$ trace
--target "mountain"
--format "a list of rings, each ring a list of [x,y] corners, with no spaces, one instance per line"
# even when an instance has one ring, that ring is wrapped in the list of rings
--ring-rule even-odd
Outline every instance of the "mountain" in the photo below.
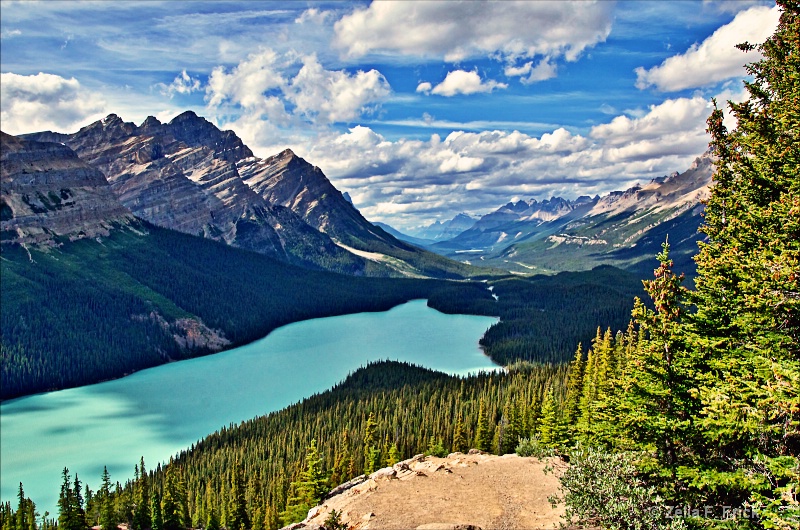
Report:
[[[414,237],[404,233],[385,223],[377,222],[373,222],[374,225],[379,227],[396,238],[416,246],[423,248],[436,242],[433,240],[425,239]]]
[[[366,260],[348,253],[333,243],[329,238],[310,227],[286,208],[267,203],[243,182],[236,169],[236,162],[254,155],[232,131],[221,131],[208,121],[191,112],[184,112],[165,125],[150,116],[138,127],[112,114],[69,135],[41,133],[25,136],[33,139],[59,141],[72,148],[83,160],[103,173],[120,201],[138,217],[159,226],[209,238],[307,267],[362,275],[367,268]]]
[[[402,242],[367,221],[320,170],[288,150],[266,159],[259,158],[231,131],[223,131],[189,110],[166,124],[150,116],[139,127],[112,114],[71,134],[44,132],[24,136],[28,139],[63,143],[73,149],[81,159],[102,172],[120,201],[138,217],[156,225],[219,241],[306,267],[358,275],[385,276],[426,276],[461,278],[476,272],[472,268]]]
[[[427,226],[416,229],[408,232],[411,236],[425,240],[440,241],[450,239],[473,227],[478,219],[471,216],[465,213],[459,213],[452,219],[443,222],[437,221]]]
[[[89,238],[108,233],[113,226],[129,224],[134,218],[130,211],[119,202],[102,173],[84,162],[69,147],[56,143],[28,141],[0,132],[0,177],[2,181],[0,188],[0,228],[3,242],[54,244],[56,239],[70,239]]]
[[[444,259],[440,256],[402,241],[366,220],[361,214],[326,177],[320,168],[315,167],[288,149],[266,159],[251,158],[240,161],[236,166],[245,183],[260,196],[270,203],[280,205],[290,209],[312,227],[329,236],[340,246],[358,255],[385,265],[404,275],[455,278],[468,276],[476,271],[467,265]]]
[[[556,197],[542,202],[533,200],[510,203],[483,217],[470,229],[447,241],[440,242],[430,248],[447,256],[458,257],[469,251],[470,258],[484,264],[528,272],[539,271],[587,270],[602,264],[614,265],[636,272],[651,273],[651,260],[668,236],[677,269],[693,274],[694,266],[691,257],[697,250],[697,242],[701,237],[697,230],[702,221],[702,200],[708,196],[713,170],[713,159],[708,153],[697,158],[689,169],[622,191],[612,192],[602,198],[585,196],[572,201]]]

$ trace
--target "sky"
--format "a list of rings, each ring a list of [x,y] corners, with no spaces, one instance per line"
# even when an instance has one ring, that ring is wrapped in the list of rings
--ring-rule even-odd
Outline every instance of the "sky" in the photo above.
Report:
[[[780,14],[774,3],[757,0],[606,1],[533,1],[239,2],[2,0],[0,10],[0,129],[13,135],[45,130],[72,132],[112,113],[138,125],[150,114],[164,122],[190,109],[222,128],[235,131],[257,156],[266,157],[287,148],[321,169],[367,218],[408,230],[464,212],[476,217],[514,200],[603,194],[688,168],[708,147],[705,123],[715,97],[720,105],[745,99],[746,63],[759,60],[758,50],[746,54],[734,47],[741,42],[761,43],[774,32]]]

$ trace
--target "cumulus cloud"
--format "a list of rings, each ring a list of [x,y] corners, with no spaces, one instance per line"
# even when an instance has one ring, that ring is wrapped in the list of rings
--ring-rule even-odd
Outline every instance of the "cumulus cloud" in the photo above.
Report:
[[[467,95],[478,93],[489,93],[496,89],[502,89],[507,88],[507,84],[498,82],[491,80],[482,80],[476,71],[455,70],[448,73],[443,81],[431,89],[431,83],[421,83],[417,88],[417,92],[426,92],[447,97],[458,95],[458,94]]]
[[[176,93],[178,94],[185,95],[200,91],[201,87],[201,83],[200,79],[191,77],[185,69],[168,85],[161,83],[158,84],[161,94],[172,99]]]
[[[226,102],[233,103],[249,109],[262,107],[266,92],[284,86],[286,81],[280,72],[279,57],[277,53],[269,48],[256,53],[252,53],[229,72],[222,66],[214,68],[209,78],[206,93],[209,106],[217,107]]]
[[[760,44],[772,34],[777,26],[780,12],[777,6],[772,8],[757,6],[741,12],[729,23],[721,27],[701,43],[693,45],[685,53],[671,57],[659,65],[649,69],[640,67],[635,70],[637,75],[636,88],[643,89],[652,86],[661,91],[673,91],[710,85],[727,79],[745,76],[744,64],[760,59],[761,55],[756,51],[745,53],[735,48],[736,44],[747,41],[753,44]]]
[[[420,82],[416,89],[417,94],[418,93],[429,93],[432,89],[432,84],[429,82]]]
[[[8,72],[0,74],[0,119],[4,132],[11,134],[19,134],[42,130],[52,130],[60,132],[72,132],[87,121],[101,117],[104,113],[106,104],[102,97],[83,88],[75,77],[67,79],[57,75],[41,72],[35,75],[20,75]]]
[[[291,148],[324,170],[338,188],[349,193],[361,211],[371,220],[386,221],[401,227],[452,216],[463,211],[474,214],[482,214],[497,208],[515,196],[544,198],[556,195],[572,198],[582,195],[602,194],[688,168],[694,158],[707,149],[708,138],[704,131],[711,104],[707,99],[696,97],[670,99],[646,109],[641,116],[621,115],[591,129],[586,136],[560,128],[535,136],[516,131],[453,132],[443,138],[434,133],[429,139],[388,139],[366,126],[357,126],[342,134],[328,131],[313,138],[299,139]],[[741,95],[725,91],[720,98]]]
[[[343,17],[335,23],[335,45],[349,57],[359,57],[372,53],[380,53],[443,59],[449,62],[457,62],[472,57],[499,56],[511,62],[537,56],[562,57],[569,61],[575,60],[586,49],[606,39],[610,32],[612,20],[613,2],[548,2],[508,1],[496,3],[419,1],[415,2],[374,2]]]
[[[300,57],[295,54],[281,54],[268,49],[250,55],[230,71],[221,66],[213,70],[206,89],[206,99],[209,109],[226,111],[228,106],[240,111],[248,122],[253,118],[267,119],[274,125],[325,125],[340,122],[349,122],[372,111],[391,94],[391,87],[382,74],[376,70],[349,72],[345,70],[326,70],[314,55]],[[299,66],[299,70],[293,77],[290,72]]]
[[[389,84],[381,73],[376,70],[361,71],[351,74],[343,70],[333,71],[324,69],[315,56],[303,57],[303,65],[284,92],[288,100],[294,104],[296,112],[313,119],[325,123],[346,122],[353,121],[364,113],[374,110],[371,106],[384,100],[391,92]]]

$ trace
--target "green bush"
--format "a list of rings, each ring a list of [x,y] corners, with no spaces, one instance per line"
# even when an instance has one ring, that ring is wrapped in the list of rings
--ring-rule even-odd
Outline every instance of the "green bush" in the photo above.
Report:
[[[548,458],[556,455],[555,449],[542,444],[537,436],[534,436],[530,438],[520,438],[519,442],[515,450],[516,454],[522,457]]]
[[[550,500],[564,502],[566,506],[565,518],[581,524],[612,530],[679,530],[687,528],[685,519],[677,516],[664,504],[655,487],[647,485],[636,465],[637,459],[643,455],[632,453],[609,453],[597,449],[577,447],[570,455],[570,464],[560,478],[563,497]]]

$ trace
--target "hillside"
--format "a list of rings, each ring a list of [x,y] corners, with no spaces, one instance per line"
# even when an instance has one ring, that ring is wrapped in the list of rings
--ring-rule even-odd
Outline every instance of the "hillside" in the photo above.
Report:
[[[467,301],[476,297],[492,300],[484,287],[478,284],[447,284],[437,281],[361,278],[293,267],[269,257],[137,221],[128,228],[115,229],[102,238],[60,242],[59,247],[46,249],[3,243],[0,264],[1,281],[0,328],[2,332],[2,398],[96,382],[169,361],[210,353],[261,338],[278,326],[303,319],[355,312],[385,310],[409,299],[435,297],[437,289],[447,292],[444,298]]]

